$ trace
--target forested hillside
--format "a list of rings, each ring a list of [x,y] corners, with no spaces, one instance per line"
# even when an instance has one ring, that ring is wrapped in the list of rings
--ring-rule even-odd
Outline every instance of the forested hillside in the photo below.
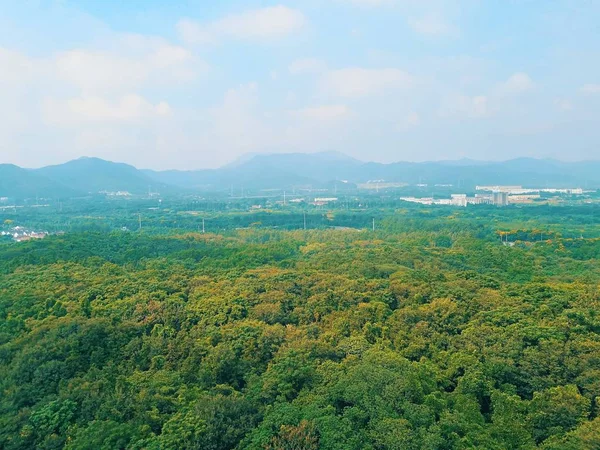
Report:
[[[600,392],[600,293],[599,241],[592,239],[573,240],[560,238],[510,247],[467,230],[449,228],[401,232],[244,230],[221,234],[74,233],[21,244],[0,243],[0,448],[7,449],[445,449],[522,449],[571,450],[600,448],[600,424],[597,400]]]
[[[38,173],[34,172],[9,164],[0,164],[0,197],[25,198],[33,198],[50,195],[60,197],[71,197],[77,195],[77,191],[65,185],[50,179]]]

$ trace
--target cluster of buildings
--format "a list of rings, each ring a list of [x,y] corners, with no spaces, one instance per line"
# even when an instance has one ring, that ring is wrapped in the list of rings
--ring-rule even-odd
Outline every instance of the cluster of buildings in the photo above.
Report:
[[[432,197],[419,198],[413,197],[402,197],[401,200],[426,205],[446,205],[464,207],[471,205],[489,204],[499,206],[506,206],[510,204],[516,204],[531,203],[541,198],[541,193],[569,195],[581,195],[585,192],[579,188],[567,189],[547,188],[543,189],[531,188],[524,188],[521,186],[477,186],[475,190],[483,192],[470,197],[465,194],[453,194],[450,199],[436,199]]]
[[[496,193],[496,192],[505,193],[509,195],[530,195],[544,193],[574,195],[581,195],[584,193],[582,188],[568,188],[564,189],[550,188],[524,188],[521,186],[476,186],[476,191],[482,191]]]
[[[407,186],[407,183],[395,182],[388,182],[384,180],[370,180],[366,183],[362,183],[357,185],[358,188],[362,190],[374,190],[378,191],[381,189],[401,188]]]
[[[49,232],[38,232],[30,230],[20,226],[17,226],[8,231],[4,231],[0,232],[0,235],[5,237],[7,236],[12,237],[13,240],[17,242],[22,242],[31,240],[36,239],[42,239],[48,236]]]
[[[468,197],[467,194],[453,194],[450,199],[435,199],[432,197],[421,198],[411,197],[402,197],[401,200],[409,202],[422,204],[425,205],[441,205],[462,207],[466,207],[469,205],[492,204],[499,206],[504,206],[508,204],[507,197],[505,194],[499,195],[482,195],[478,194],[473,197]]]
[[[582,188],[567,188],[563,189],[557,188],[524,188],[521,186],[476,186],[476,191],[489,192],[493,199],[493,203],[503,205],[525,203],[531,203],[540,199],[542,193],[549,194],[572,195],[581,195],[585,193]]]
[[[338,201],[338,197],[323,197],[321,198],[315,198],[313,202],[312,201],[312,205],[317,206],[324,206],[332,202],[334,202]]]
[[[115,191],[117,192],[109,191],[101,191],[98,193],[106,195],[110,197],[131,197],[132,195],[130,192],[126,191]]]

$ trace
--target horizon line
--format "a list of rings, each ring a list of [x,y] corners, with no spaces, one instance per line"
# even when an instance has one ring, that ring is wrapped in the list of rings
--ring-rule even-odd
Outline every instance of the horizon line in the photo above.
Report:
[[[38,170],[46,168],[59,166],[81,160],[89,159],[101,161],[113,164],[127,165],[141,171],[146,171],[163,172],[167,171],[188,172],[219,170],[225,169],[239,162],[241,166],[257,157],[273,157],[297,155],[303,155],[305,156],[314,155],[337,154],[362,164],[378,164],[382,165],[405,164],[437,164],[463,162],[470,162],[476,165],[488,165],[499,164],[521,160],[526,160],[555,162],[565,164],[592,163],[600,162],[600,159],[563,160],[550,157],[543,157],[523,156],[500,160],[482,160],[465,157],[456,159],[423,160],[419,161],[409,160],[400,160],[389,162],[374,161],[376,160],[367,161],[360,159],[339,151],[320,151],[316,152],[281,152],[247,153],[238,157],[231,161],[216,167],[209,167],[189,169],[167,168],[155,169],[140,167],[132,163],[107,159],[96,156],[90,156],[84,155],[58,163],[42,165],[37,167],[27,167],[12,163],[6,163],[0,162],[0,166],[5,165],[10,165],[27,170]],[[464,167],[470,166],[465,163]]]

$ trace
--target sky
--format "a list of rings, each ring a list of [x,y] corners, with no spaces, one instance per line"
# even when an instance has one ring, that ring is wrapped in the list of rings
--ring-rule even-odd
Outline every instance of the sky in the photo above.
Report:
[[[600,159],[600,0],[224,0],[218,1],[199,0],[0,0],[0,162],[35,167],[60,163],[83,156],[93,156],[151,169],[196,169],[218,167],[249,153],[338,151],[362,160],[383,162],[461,159],[504,160],[519,157],[555,158],[565,160]]]

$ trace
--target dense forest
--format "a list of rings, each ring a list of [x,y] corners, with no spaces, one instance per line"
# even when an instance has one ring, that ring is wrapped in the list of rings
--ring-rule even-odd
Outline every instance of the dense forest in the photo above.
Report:
[[[381,230],[323,230],[232,229],[225,233],[76,231],[34,242],[0,244],[0,449],[379,449],[600,449],[600,419],[598,413],[600,390],[600,240],[573,236],[579,227],[595,233],[572,209],[559,220],[541,219],[528,225],[515,210],[513,221],[528,226],[519,231],[483,220],[442,217],[423,220],[421,211],[400,220],[382,220]],[[500,233],[511,233],[514,246],[502,245]]]

